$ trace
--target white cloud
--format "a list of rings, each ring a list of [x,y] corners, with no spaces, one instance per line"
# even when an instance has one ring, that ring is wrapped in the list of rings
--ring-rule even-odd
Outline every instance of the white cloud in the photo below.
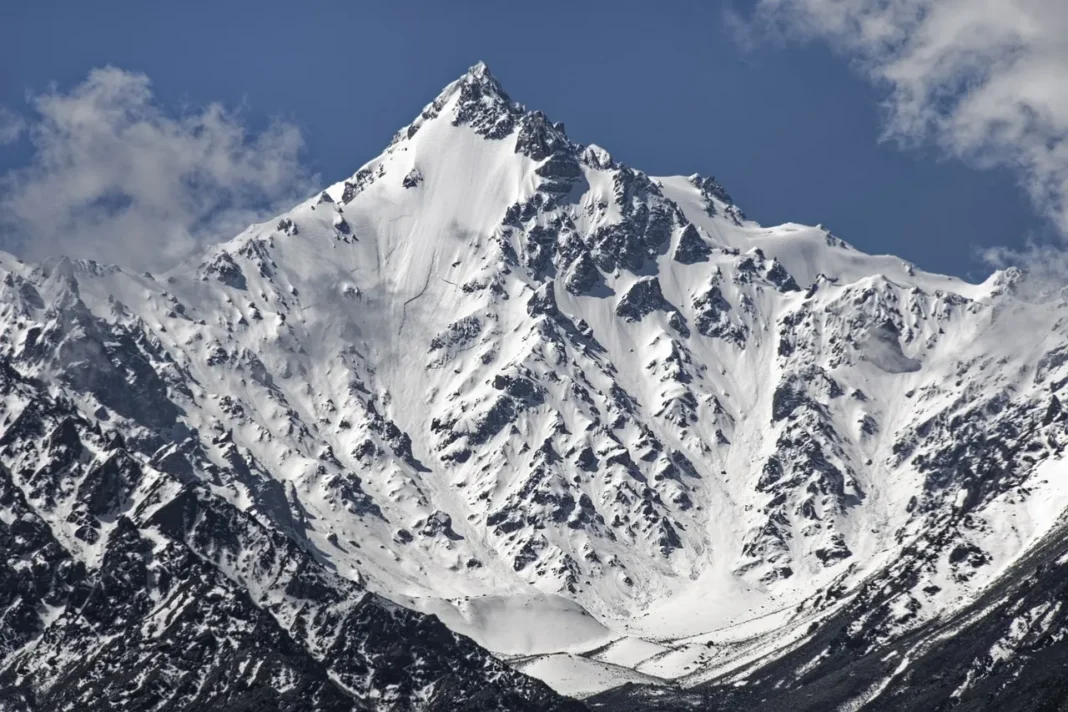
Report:
[[[16,142],[21,136],[25,128],[25,120],[5,107],[0,106],[0,145],[4,145]]]
[[[9,238],[3,247],[33,258],[66,254],[139,268],[165,268],[204,243],[231,237],[249,223],[288,206],[308,193],[311,183],[298,158],[304,142],[297,127],[277,121],[256,136],[249,135],[238,116],[216,103],[176,116],[168,115],[154,100],[149,79],[141,74],[108,67],[91,71],[86,80],[66,93],[54,89],[30,98],[35,114],[27,130],[35,152],[29,165],[3,175],[0,216]]]
[[[932,140],[951,155],[983,167],[1006,166],[1016,171],[1038,209],[1055,223],[1061,233],[1068,236],[1068,3],[1063,0],[758,0],[756,18],[787,35],[823,39],[856,60],[861,69],[878,85],[887,89],[887,137],[909,143]],[[977,211],[992,208],[977,204]]]

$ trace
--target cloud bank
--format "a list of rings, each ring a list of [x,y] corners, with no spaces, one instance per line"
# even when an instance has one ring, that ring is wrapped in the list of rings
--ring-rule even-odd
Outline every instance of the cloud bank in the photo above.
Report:
[[[1014,170],[1039,211],[1050,219],[1062,235],[1068,237],[1068,3],[1063,0],[758,0],[755,16],[759,23],[789,36],[823,40],[855,60],[863,72],[886,91],[886,137],[906,143],[933,142],[951,155],[982,167],[1006,166]],[[1012,252],[1001,250],[990,257],[1009,258]],[[1040,257],[1044,250],[1035,247],[1031,254]],[[992,209],[978,204],[976,210]]]
[[[215,103],[176,115],[169,114],[155,102],[148,76],[112,67],[92,69],[85,81],[65,93],[56,89],[29,97],[33,115],[28,121],[0,111],[0,140],[16,141],[25,132],[34,149],[30,163],[0,177],[0,247],[34,259],[64,254],[132,267],[160,269],[174,264],[202,244],[231,237],[248,225],[296,202],[311,190],[311,179],[299,161],[304,142],[296,126],[276,121],[254,136],[247,131],[239,115]]]

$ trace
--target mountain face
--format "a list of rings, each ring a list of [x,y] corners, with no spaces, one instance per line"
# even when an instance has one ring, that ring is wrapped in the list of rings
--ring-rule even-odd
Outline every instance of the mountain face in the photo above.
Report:
[[[238,456],[228,471],[203,462],[202,472],[147,460],[120,433],[82,415],[76,403],[51,393],[43,381],[22,375],[6,361],[0,367],[4,425],[0,493],[0,603],[4,607],[0,707],[5,710],[108,709],[211,710],[566,710],[579,707],[561,699],[547,687],[510,669],[469,640],[450,631],[437,620],[400,607],[339,576],[317,560],[308,545],[212,492],[211,478],[249,477]],[[135,389],[136,353],[115,358]],[[120,329],[108,336],[121,340]]]
[[[1051,709],[1068,697],[1066,644],[1068,444],[1068,299],[1031,290],[1026,275],[1010,269],[978,284],[926,273],[894,257],[864,255],[821,227],[756,225],[712,177],[650,177],[567,137],[564,126],[513,102],[482,64],[447,87],[377,158],[341,183],[161,276],[71,259],[36,265],[0,256],[0,454],[0,696],[16,709],[211,709],[581,710],[561,694],[584,697],[594,709]]]

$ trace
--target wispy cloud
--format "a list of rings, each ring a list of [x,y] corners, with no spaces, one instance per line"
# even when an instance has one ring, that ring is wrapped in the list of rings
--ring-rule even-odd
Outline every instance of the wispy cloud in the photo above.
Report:
[[[1068,237],[1068,4],[1062,0],[758,0],[756,14],[749,20],[784,36],[824,40],[853,59],[864,73],[886,91],[886,137],[906,143],[933,142],[949,154],[982,167],[1005,166],[1014,170],[1040,212],[1051,219],[1061,234]],[[1010,256],[1001,250],[1001,260]]]
[[[142,268],[161,268],[173,263],[203,243],[231,237],[246,225],[294,202],[311,190],[310,180],[299,159],[304,142],[297,127],[280,121],[251,136],[239,115],[215,103],[173,116],[155,102],[148,76],[111,67],[92,70],[85,81],[66,92],[55,89],[30,97],[33,116],[23,124],[34,149],[31,163],[0,178],[0,218],[9,240],[1,246],[33,258],[66,254]]]
[[[26,126],[24,119],[7,108],[0,106],[0,145],[10,144],[16,142],[22,135]]]

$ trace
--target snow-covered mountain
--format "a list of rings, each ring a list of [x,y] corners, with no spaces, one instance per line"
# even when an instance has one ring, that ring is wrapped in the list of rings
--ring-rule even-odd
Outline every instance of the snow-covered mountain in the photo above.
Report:
[[[724,703],[743,709],[900,708],[905,693],[922,709],[955,702],[979,709],[1035,676],[1034,705],[1068,692],[1052,671],[1064,656],[1068,485],[1068,417],[1057,395],[1068,382],[1068,302],[1062,294],[1038,294],[1012,269],[977,285],[925,272],[894,257],[865,255],[819,226],[758,226],[711,177],[650,177],[566,136],[564,126],[514,103],[482,64],[444,90],[379,156],[340,184],[161,276],[71,260],[36,265],[0,258],[4,413],[0,494],[0,604],[4,608],[0,682],[29,711],[128,699],[147,709],[180,709],[283,693],[331,709],[565,709],[572,704],[514,669],[609,710]]]

